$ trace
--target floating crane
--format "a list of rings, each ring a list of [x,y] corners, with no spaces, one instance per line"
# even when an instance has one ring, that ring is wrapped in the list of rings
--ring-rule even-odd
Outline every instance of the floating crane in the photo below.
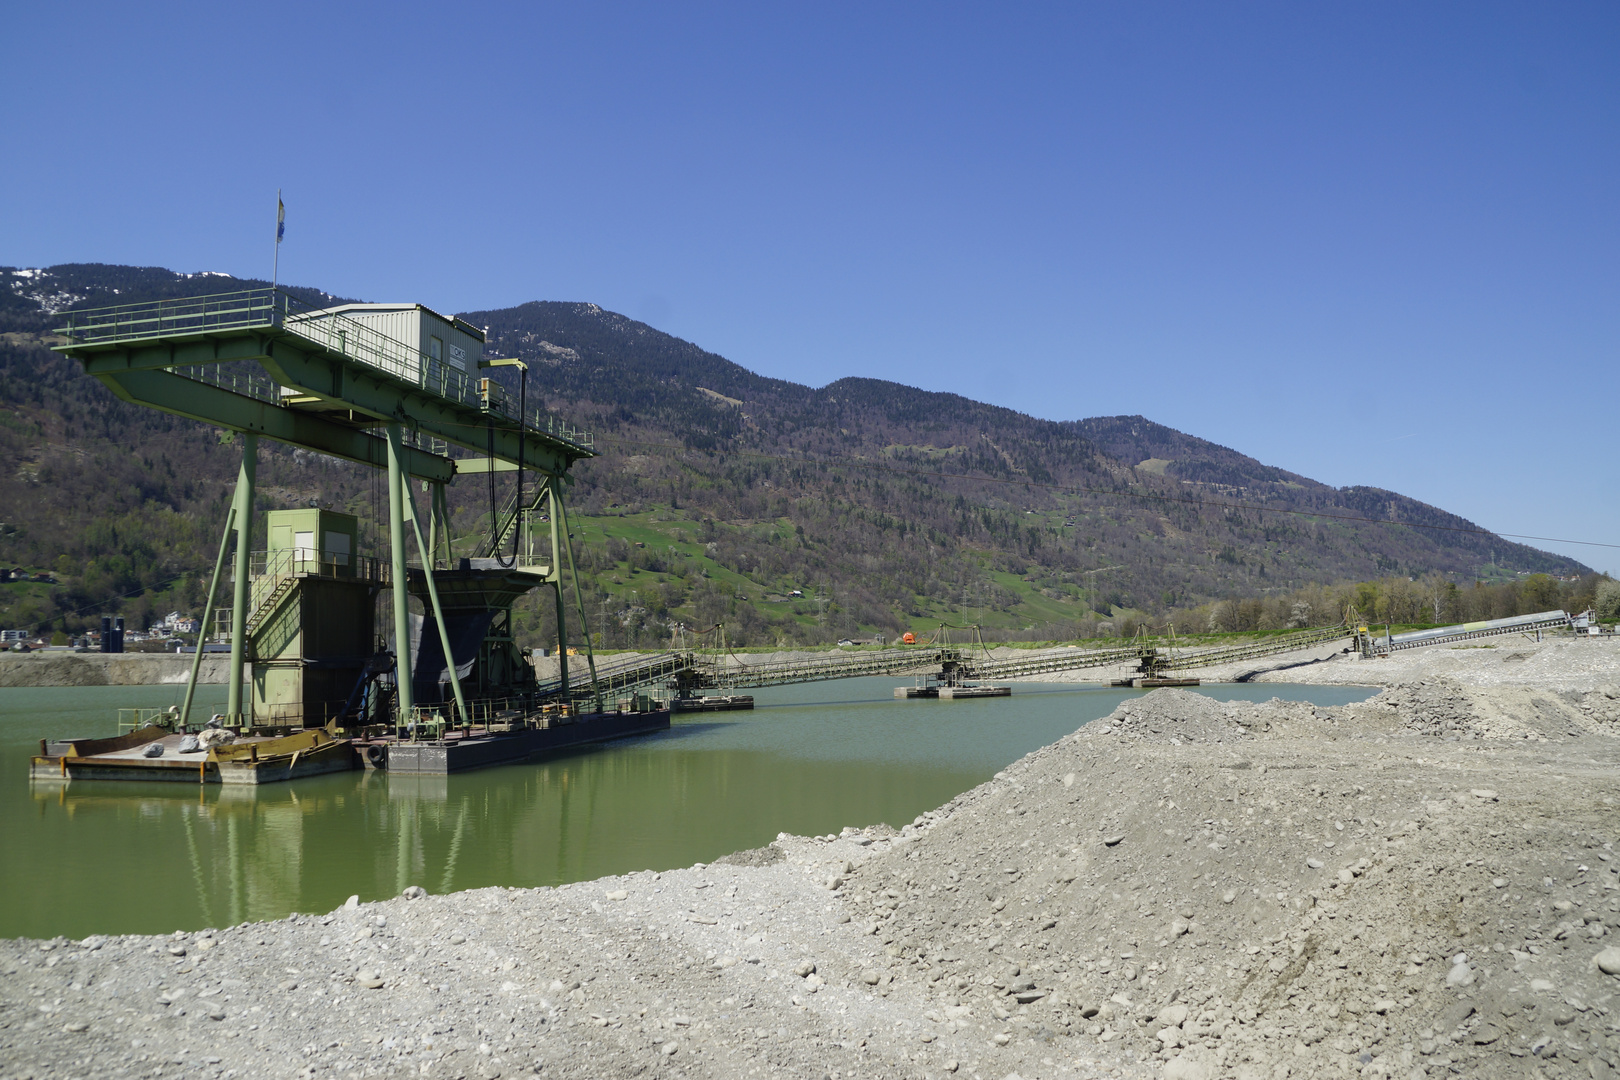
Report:
[[[280,748],[250,741],[319,728],[350,739],[372,767],[434,772],[526,755],[541,744],[580,741],[588,727],[602,738],[668,725],[668,712],[637,700],[635,721],[577,725],[576,686],[588,692],[598,719],[607,715],[586,633],[588,680],[584,688],[564,664],[560,686],[546,694],[511,637],[512,602],[538,586],[554,591],[559,644],[568,642],[563,561],[574,571],[565,494],[572,464],[594,456],[592,435],[526,403],[527,370],[520,360],[484,357],[484,331],[419,304],[351,304],[313,308],[279,287],[229,293],[67,312],[57,347],[126,401],[222,427],[241,439],[242,457],[210,584],[203,625],[210,626],[228,567],[233,578],[227,706],[216,722],[275,760]],[[360,551],[357,519],[322,509],[272,511],[262,549],[253,536],[257,450],[261,436],[387,471],[388,556],[378,559]],[[516,473],[519,492],[500,509],[492,502],[491,531],[475,557],[451,560],[446,487],[463,477],[492,484],[496,473]],[[197,728],[192,712],[201,656],[200,646],[177,719],[139,729]],[[518,402],[482,370],[503,366],[522,368]],[[374,627],[375,597],[391,593],[392,639]],[[538,553],[532,525],[539,515],[549,528],[549,549]],[[415,480],[430,494],[423,515],[412,491]],[[583,628],[585,609],[574,577],[573,606]],[[408,544],[414,540],[420,566],[408,565]],[[420,600],[424,615],[410,614],[411,596]],[[531,494],[521,482],[526,472],[536,477]]]

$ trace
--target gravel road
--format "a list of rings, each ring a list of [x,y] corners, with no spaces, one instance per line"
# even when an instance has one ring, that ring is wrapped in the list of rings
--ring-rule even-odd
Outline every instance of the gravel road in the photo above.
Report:
[[[1421,649],[1386,662],[1325,661],[1278,678],[1381,683],[1390,689],[1356,706],[1222,703],[1183,690],[1156,690],[1011,765],[994,779],[896,831],[884,825],[777,842],[709,865],[546,888],[407,895],[325,913],[175,935],[0,942],[0,1077],[266,1076],[983,1078],[1162,1077],[1178,1080],[1344,1077],[1613,1077],[1620,1062],[1620,1028],[1611,1009],[1620,986],[1620,889],[1613,846],[1620,807],[1620,650],[1601,642],[1502,643],[1495,649]]]

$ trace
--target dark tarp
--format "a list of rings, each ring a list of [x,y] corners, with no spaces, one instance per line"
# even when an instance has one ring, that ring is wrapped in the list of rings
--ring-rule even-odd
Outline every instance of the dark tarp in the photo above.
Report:
[[[454,699],[449,685],[450,678],[436,622],[431,616],[411,614],[410,620],[413,696],[417,703],[435,703]],[[458,678],[465,679],[471,672],[483,641],[496,612],[482,611],[449,614],[446,620]]]

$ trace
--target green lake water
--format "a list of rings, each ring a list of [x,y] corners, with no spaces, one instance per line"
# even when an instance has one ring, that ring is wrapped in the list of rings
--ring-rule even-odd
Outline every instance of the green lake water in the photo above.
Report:
[[[897,827],[986,780],[1005,765],[1101,716],[1142,691],[1050,684],[1017,684],[1011,698],[970,701],[894,701],[893,678],[867,678],[757,690],[755,711],[678,717],[669,733],[611,743],[546,760],[430,780],[353,772],[255,788],[165,783],[40,782],[27,779],[28,761],[42,738],[112,736],[118,706],[167,706],[180,698],[176,687],[93,687],[0,690],[0,937],[169,932],[330,910],[355,893],[365,900],[389,897],[416,883],[435,893],[493,885],[553,885],[639,869],[668,869],[767,844],[780,832],[817,835],[885,821]],[[1365,699],[1370,689],[1270,684],[1206,686],[1199,691],[1221,700],[1281,697],[1329,706]],[[205,715],[224,706],[223,686],[199,687],[198,710]]]

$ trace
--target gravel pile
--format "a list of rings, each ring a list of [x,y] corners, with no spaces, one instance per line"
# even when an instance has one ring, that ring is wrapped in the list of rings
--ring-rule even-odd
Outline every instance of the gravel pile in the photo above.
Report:
[[[1362,660],[1353,654],[1339,654],[1326,662],[1301,665],[1265,672],[1254,677],[1258,681],[1391,686],[1446,677],[1471,688],[1534,686],[1543,690],[1593,690],[1603,683],[1614,684],[1620,665],[1620,634],[1601,637],[1549,637],[1538,644],[1531,635],[1505,635],[1452,646],[1436,646],[1407,650],[1374,660]]]
[[[0,1077],[395,1077],[973,1077],[990,1080],[1117,1076],[1251,1080],[1312,1077],[1610,1077],[1619,1061],[1620,885],[1615,854],[1620,747],[1614,666],[1577,687],[1481,686],[1452,678],[1412,679],[1370,701],[1333,710],[1286,702],[1220,703],[1184,690],[1156,690],[1034,754],[898,831],[881,825],[824,837],[792,837],[703,866],[535,890],[491,888],[439,897],[421,893],[270,922],[178,934],[0,943]]]
[[[1011,1047],[1057,1042],[1079,1058],[1110,1052],[1164,1065],[1166,1077],[1514,1075],[1608,1075],[1620,1046],[1609,1005],[1620,981],[1598,968],[1599,954],[1620,960],[1610,928],[1620,922],[1620,887],[1614,859],[1616,744],[1593,735],[1485,743],[1382,730],[1357,721],[1358,706],[1326,711],[1284,702],[1225,706],[1183,691],[1162,689],[1022,761],[938,812],[907,858],[863,865],[844,889],[857,912],[867,908],[903,958],[942,966],[969,986],[951,1000],[1000,1019]]]
[[[1447,677],[1422,682],[1397,684],[1368,702],[1344,710],[1349,716],[1372,721],[1384,712],[1392,713],[1403,731],[1432,736],[1546,740],[1550,737],[1588,733],[1613,734],[1620,730],[1620,687],[1609,684],[1593,690],[1564,689],[1558,691],[1525,686],[1498,687],[1485,691],[1471,689]]]

